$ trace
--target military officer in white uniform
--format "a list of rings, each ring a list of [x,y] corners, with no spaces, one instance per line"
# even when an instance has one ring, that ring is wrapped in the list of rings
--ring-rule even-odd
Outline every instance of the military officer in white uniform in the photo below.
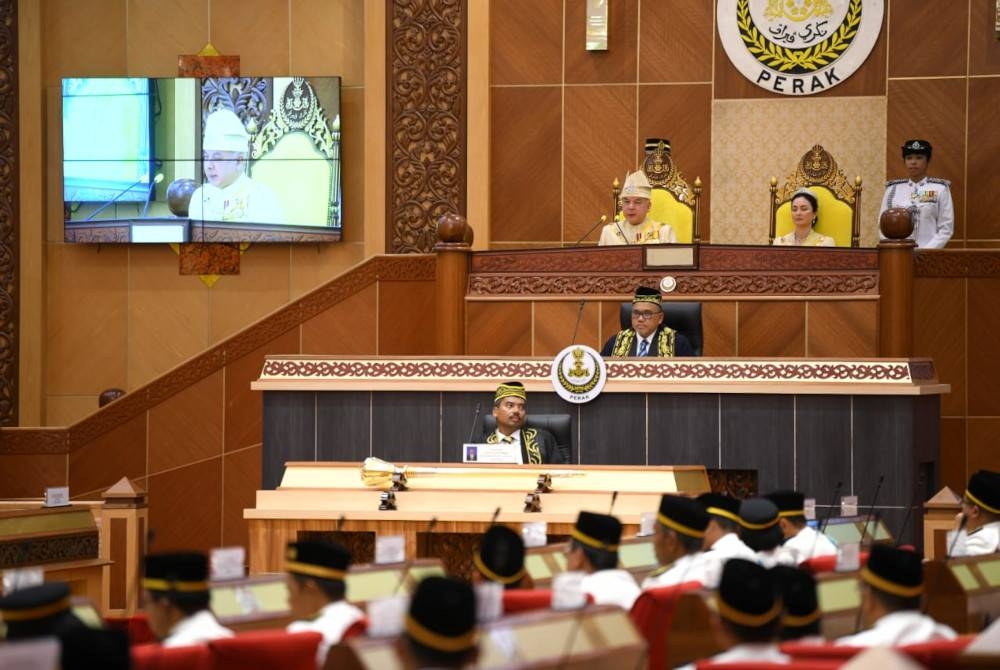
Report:
[[[735,557],[756,561],[756,553],[742,542],[738,534],[740,529],[739,516],[740,501],[727,495],[712,493],[706,493],[697,497],[697,502],[703,506],[709,516],[709,522],[706,528],[704,543],[704,558],[709,564],[704,585],[707,589],[717,589],[723,566],[726,561]]]
[[[940,640],[954,639],[957,633],[949,627],[938,623],[931,618],[921,613],[921,597],[924,591],[923,568],[920,556],[914,552],[877,543],[871,549],[868,562],[860,574],[862,580],[861,613],[864,625],[871,627],[856,634],[840,638],[836,641],[837,645],[862,647],[877,646],[896,646]]]
[[[648,215],[651,206],[652,188],[644,172],[640,170],[627,175],[619,197],[622,210],[622,220],[617,219],[611,223],[604,225],[598,246],[619,245],[676,243],[677,239],[672,227],[668,224],[651,219]]]
[[[241,120],[232,110],[219,109],[210,113],[206,119],[203,140],[203,169],[207,182],[194,191],[189,204],[188,217],[195,220],[273,224],[285,223],[281,207],[274,193],[266,186],[252,179],[245,174],[249,152],[249,136]]]
[[[785,538],[783,547],[794,555],[799,564],[816,556],[835,555],[837,550],[835,544],[825,535],[807,525],[804,506],[805,497],[803,493],[795,491],[777,491],[763,496],[775,503],[779,511],[779,525]]]
[[[208,560],[204,553],[178,553],[152,554],[145,556],[142,584],[144,591],[144,600],[151,630],[161,641],[163,647],[172,647],[206,643],[216,639],[232,637],[234,632],[220,625],[209,609],[210,595],[208,576]]]
[[[948,534],[947,541],[951,556],[975,556],[995,553],[1000,551],[1000,473],[986,470],[979,470],[970,477],[962,503],[962,510],[959,516],[960,528]]]
[[[631,573],[618,567],[619,557],[618,551],[622,530],[621,522],[615,516],[581,511],[572,531],[567,557],[567,570],[586,572],[582,582],[582,592],[591,596],[595,604],[613,604],[629,611],[640,593],[640,589]]]
[[[781,545],[784,538],[779,525],[779,512],[777,506],[771,501],[765,498],[755,498],[742,501],[740,508],[740,540],[755,553],[757,562],[768,569],[777,565],[797,565],[797,557]]]
[[[905,208],[914,213],[914,231],[910,237],[916,241],[916,247],[927,249],[943,249],[954,232],[954,209],[948,180],[926,176],[933,148],[927,140],[915,139],[906,141],[902,147],[902,155],[908,178],[888,181],[881,205],[880,214],[890,208]]]
[[[657,560],[661,567],[646,577],[642,584],[642,590],[690,582],[698,582],[704,586],[710,567],[702,552],[702,546],[709,519],[703,507],[692,499],[674,495],[664,495],[661,499],[654,528],[653,545]]]
[[[340,642],[346,632],[364,617],[364,612],[345,600],[346,591],[345,579],[351,560],[350,552],[339,543],[322,541],[302,541],[287,544],[285,565],[289,607],[295,620],[287,626],[288,632],[316,631],[322,634],[323,638],[317,650],[317,665],[322,668],[330,647]]]

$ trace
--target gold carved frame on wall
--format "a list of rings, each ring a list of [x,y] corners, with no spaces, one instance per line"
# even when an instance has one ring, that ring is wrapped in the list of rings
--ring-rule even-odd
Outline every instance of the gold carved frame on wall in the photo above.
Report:
[[[860,198],[862,190],[862,178],[858,175],[852,184],[846,177],[831,154],[822,145],[815,145],[804,154],[794,172],[787,177],[785,182],[779,189],[777,177],[772,177],[770,183],[770,222],[768,243],[772,245],[776,234],[776,221],[778,208],[790,199],[796,190],[807,187],[821,186],[826,188],[836,199],[848,205],[852,209],[851,230],[851,247],[859,247],[860,227]]]
[[[661,141],[644,157],[642,168],[652,188],[668,191],[678,203],[685,205],[692,210],[691,243],[696,244],[700,243],[699,223],[700,217],[700,200],[702,189],[700,176],[695,179],[693,187],[688,184],[680,171],[673,162],[668,145]],[[621,214],[621,204],[619,200],[621,185],[617,178],[612,185],[615,218]]]

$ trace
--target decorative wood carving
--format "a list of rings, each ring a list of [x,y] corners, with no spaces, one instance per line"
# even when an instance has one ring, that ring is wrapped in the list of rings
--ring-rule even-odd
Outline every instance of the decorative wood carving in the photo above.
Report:
[[[387,218],[389,250],[394,253],[428,252],[436,242],[436,221],[444,214],[465,212],[466,150],[466,0],[396,0],[388,13],[387,68],[387,138]]]
[[[704,271],[747,271],[751,270],[770,271],[838,271],[869,270],[874,271],[878,269],[878,251],[874,249],[854,249],[784,248],[741,246],[723,246],[710,245],[699,247],[699,270]]]
[[[706,469],[710,484],[710,488],[713,493],[722,493],[740,499],[745,499],[755,497],[758,491],[758,474],[756,470]]]
[[[4,430],[0,439],[0,455],[28,454],[35,455],[52,455],[65,454],[69,452],[70,434],[66,428],[37,428],[28,430]]]
[[[472,556],[477,549],[481,539],[481,535],[476,533],[440,533],[436,532],[417,536],[424,539],[419,549],[421,557],[437,557],[441,559],[446,573],[461,579],[471,579],[473,567],[472,562]]]
[[[18,21],[16,0],[0,0],[0,425],[11,426],[18,423],[19,327],[19,221],[18,112]]]
[[[514,253],[504,252],[481,252],[472,256],[471,273],[483,273],[545,272],[550,273],[575,272],[610,272],[637,271],[642,269],[643,257],[642,247],[637,246],[604,248],[577,248],[546,250],[532,250]]]
[[[923,253],[918,250],[914,255],[914,276],[922,277],[1000,277],[1000,252],[994,251],[964,250],[940,250]]]
[[[871,295],[878,294],[878,272],[837,274],[815,273],[790,274],[762,273],[743,274],[725,273],[673,274],[677,282],[676,294],[678,298],[693,295]],[[624,274],[615,276],[573,275],[539,276],[481,274],[470,277],[469,294],[482,296],[561,295],[579,295],[632,294],[637,286],[658,287],[662,273],[653,276]]]
[[[69,534],[52,537],[39,537],[0,543],[0,568],[4,569],[49,563],[94,559],[98,558],[98,534],[95,530],[82,533]]]

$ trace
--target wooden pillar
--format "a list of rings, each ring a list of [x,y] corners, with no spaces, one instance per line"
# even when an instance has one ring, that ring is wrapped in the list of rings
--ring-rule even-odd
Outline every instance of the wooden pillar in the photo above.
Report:
[[[437,255],[436,272],[436,351],[438,355],[463,355],[465,351],[465,298],[468,275],[469,254],[473,238],[473,233],[465,218],[454,214],[447,214],[439,220],[437,228],[438,242],[433,248]]]
[[[138,611],[140,567],[145,554],[148,523],[148,513],[146,493],[136,487],[128,478],[124,477],[101,495],[104,499],[100,536],[100,557],[113,562],[103,568],[104,572],[101,612],[106,616],[131,616]]]
[[[878,355],[882,357],[911,357],[913,350],[913,253],[916,243],[908,237],[913,229],[910,212],[905,209],[890,209],[883,213],[880,224],[883,235],[888,238],[879,243],[879,286],[880,290],[879,313],[879,342]]]

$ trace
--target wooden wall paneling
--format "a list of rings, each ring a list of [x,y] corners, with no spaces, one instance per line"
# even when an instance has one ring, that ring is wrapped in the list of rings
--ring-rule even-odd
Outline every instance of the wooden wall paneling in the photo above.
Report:
[[[129,548],[127,528],[130,520],[123,518],[111,518],[104,522],[110,523],[110,548],[109,557],[112,562],[109,571],[108,585],[109,589],[109,606],[113,609],[125,609],[128,604],[128,590],[129,584],[126,576]]]
[[[704,336],[703,351],[704,356],[737,356],[737,301],[703,301],[702,308],[703,336]]]
[[[580,462],[595,465],[647,465],[647,437],[646,422],[635,421],[635,410],[646,402],[642,394],[605,393],[588,403],[588,412],[580,416],[580,442],[577,450]]]
[[[889,179],[906,177],[900,149],[906,139],[919,138],[928,140],[934,148],[932,160],[929,166],[929,175],[950,180],[956,217],[954,238],[959,239],[965,237],[965,170],[964,155],[966,120],[966,81],[962,79],[926,79],[922,80],[893,80],[888,83],[886,160],[887,175]],[[880,199],[885,189],[876,187],[872,189]],[[927,105],[926,100],[934,100],[934,105]]]
[[[482,391],[477,393],[464,393],[450,392],[441,394],[442,410],[441,414],[442,456],[445,462],[462,462],[461,445],[467,441],[478,442],[485,438],[483,431],[483,418],[492,414],[495,389],[484,387]],[[536,393],[530,396],[529,414],[535,410]]]
[[[262,447],[258,445],[250,448],[224,454],[222,466],[222,534],[221,545],[226,546],[241,545],[248,548],[248,525],[243,516],[243,509],[255,507],[255,492],[260,486],[262,470]]]
[[[383,281],[379,282],[378,351],[379,355],[415,355],[436,353],[436,347],[434,323],[435,313],[435,286],[433,282],[423,281]]]
[[[885,94],[886,80],[886,15],[884,15],[879,37],[863,65],[857,69],[853,75],[838,85],[809,97],[881,96]],[[714,94],[716,99],[733,99],[785,97],[761,88],[743,76],[731,63],[722,45],[716,29],[714,36]]]
[[[638,0],[620,0],[608,4],[608,49],[604,51],[585,51],[586,2],[565,2],[565,36],[564,41],[565,83],[588,83],[635,82],[637,56]]]
[[[878,348],[878,303],[872,300],[862,301],[848,301],[808,301],[806,355],[810,357],[840,357],[859,358],[876,357]]]
[[[490,3],[490,76],[492,85],[545,84],[560,84],[562,75],[563,0],[505,0]]]
[[[643,82],[708,82],[712,79],[711,60],[705,56],[711,53],[714,33],[713,3],[699,2],[671,3],[665,2],[644,2],[640,4],[639,35],[639,79]]]
[[[932,357],[940,381],[951,385],[951,393],[942,396],[942,416],[962,416],[966,415],[967,355],[967,331],[966,280],[961,278],[928,277],[914,279],[913,323],[914,328],[913,355]]]
[[[148,479],[149,509],[149,529],[153,539],[148,548],[155,552],[186,550],[197,550],[206,551],[219,545],[222,539],[222,458],[218,457],[152,476]]]
[[[509,302],[467,302],[466,311],[466,354],[472,356],[533,356],[531,331],[532,325],[532,303],[525,301]]]
[[[371,405],[372,401],[371,394],[367,392],[345,392],[341,393],[317,393],[316,398],[315,460],[324,461],[361,461],[369,456],[380,456],[372,442],[373,423]],[[311,455],[307,460],[314,460]]]
[[[602,348],[606,341],[617,333],[621,329],[620,312],[621,301],[602,301],[600,304],[600,334],[599,338]]]
[[[372,406],[372,453],[391,462],[441,462],[440,433],[441,399],[440,394],[416,394],[404,392],[386,392],[380,394],[380,401]]]
[[[301,349],[303,354],[312,355],[371,355],[376,353],[377,337],[377,318],[378,290],[374,284],[364,288],[301,324]]]
[[[839,500],[832,500],[836,482],[841,481],[848,487],[851,480],[852,453],[850,414],[851,397],[800,395],[795,397],[795,488],[816,499],[819,505],[839,504]]]
[[[100,493],[124,476],[131,478],[145,476],[147,472],[147,416],[144,412],[118,425],[106,433],[70,453],[68,465],[68,483],[72,498],[86,498]]]
[[[703,465],[707,467],[718,467],[720,458],[719,432],[720,428],[720,397],[713,394],[649,394],[648,399],[648,422],[649,438],[648,465],[677,465],[682,464]]]
[[[245,0],[212,0],[209,31],[213,45],[223,54],[241,54],[240,68],[242,72],[266,76],[283,76],[288,74],[291,35],[288,30],[292,5],[279,2],[255,2],[251,12]],[[253,49],[245,48],[248,36],[267,35],[268,39],[253,40]]]
[[[889,40],[888,77],[913,77],[964,76],[966,72],[966,60],[969,25],[969,8],[967,2],[954,2],[946,6],[914,0],[889,0],[887,10],[892,19],[888,26]]]
[[[0,457],[0,498],[41,497],[47,487],[68,485],[67,478],[67,456],[63,454],[5,454]]]
[[[127,13],[126,4],[118,0],[99,0],[83,5],[73,0],[55,0],[45,4],[42,42],[45,46],[45,86],[60,86],[60,79],[65,76],[119,76],[128,70],[126,59],[126,19]],[[108,48],[94,49],[94,44],[105,44]]]
[[[5,27],[4,44],[0,68],[5,83],[0,93],[0,130],[6,138],[0,151],[0,159],[6,168],[0,182],[0,222],[2,229],[0,241],[0,298],[4,305],[0,326],[3,344],[0,348],[0,409],[0,425],[13,426],[19,424],[19,392],[21,319],[19,315],[21,275],[19,266],[21,237],[20,228],[20,173],[22,160],[19,154],[19,135],[18,18],[18,3],[13,0],[4,0],[0,5],[0,17]],[[40,408],[33,408],[30,413],[36,413]]]
[[[213,286],[210,295],[211,318],[209,328],[209,343],[216,343],[239,332],[249,323],[253,323],[286,306],[290,296],[291,256],[288,244],[258,244],[240,256],[239,281],[220,281]]]
[[[792,481],[794,472],[794,432],[792,411],[794,396],[738,396],[722,395],[721,400],[721,458],[720,467],[726,469],[753,469],[758,471],[758,484],[760,493],[775,490],[784,482]]]
[[[270,392],[265,396],[263,410],[263,443],[270,446],[262,455],[262,479],[260,487],[264,489],[275,489],[279,484],[284,472],[284,460],[312,461],[316,459],[317,423],[318,408],[315,394],[304,394],[300,392]]]
[[[903,491],[917,475],[903,445],[909,445],[913,437],[914,426],[912,405],[914,399],[902,397],[871,396],[855,400],[853,408],[853,433],[854,445],[852,493],[859,496],[860,505],[870,505],[880,476],[886,476],[879,494],[879,502],[886,505],[903,505],[907,503]]]
[[[209,12],[205,10],[204,3],[197,0],[188,0],[184,2],[162,3],[128,3],[127,22],[126,58],[131,72],[141,72],[143,76],[156,77],[174,77],[178,76],[177,59],[178,54],[196,54],[209,40],[208,20]]]
[[[234,450],[261,444],[262,440],[262,419],[263,409],[262,392],[250,390],[251,382],[259,377],[266,354],[299,354],[299,328],[290,330],[250,353],[226,364],[224,372],[225,381],[224,430],[224,451],[228,452]]]
[[[973,472],[968,466],[966,417],[949,417],[943,416],[940,421],[940,468],[941,486],[949,486],[953,491],[960,492],[964,491],[969,475]],[[988,442],[986,445],[990,454],[995,450],[995,442]]]
[[[966,478],[974,472],[980,469],[1000,470],[1000,455],[996,447],[1000,439],[1000,416],[992,416],[988,417],[969,417],[967,424],[967,451]]]
[[[290,4],[289,32],[292,36],[288,57],[290,73],[306,74],[311,73],[335,73],[343,77],[343,86],[358,86],[363,84],[365,47],[363,26],[364,22],[364,0],[308,0]]]
[[[562,92],[560,87],[495,87],[491,88],[490,215],[490,241],[541,242],[542,246],[555,244],[562,239],[562,188]]]
[[[995,27],[996,19],[996,9],[995,0],[971,0],[970,7],[970,45],[969,74],[974,75],[1000,74],[1000,41],[996,37]]]
[[[805,302],[775,301],[744,301],[739,304],[738,342],[739,346],[738,356],[805,356]]]
[[[533,353],[537,356],[553,356],[572,343],[588,345],[600,350],[602,343],[598,341],[599,318],[599,303],[592,302],[588,303],[584,302],[581,313],[581,302],[545,301],[536,301],[533,308],[534,338]],[[579,318],[579,329],[575,328]]]
[[[342,133],[341,137],[342,163],[342,195],[343,199],[342,236],[341,244],[362,242],[365,236],[364,185],[365,180],[364,163],[365,148],[363,131],[365,122],[364,91],[363,87],[349,87],[345,85],[341,90],[341,119]]]
[[[464,213],[466,208],[467,88],[466,82],[467,0],[445,0],[437,3],[410,4],[393,2],[386,7],[387,46],[386,53],[386,122],[387,250],[393,253],[428,252],[436,242],[436,222],[445,213]]]
[[[700,177],[703,185],[701,202],[700,233],[701,240],[710,240],[711,222],[710,182],[711,178],[712,97],[711,84],[647,85],[639,87],[638,137],[641,144],[646,137],[665,137],[671,140],[671,153],[677,167],[689,185],[693,188],[696,178]],[[641,160],[642,146],[637,146],[638,159]]]
[[[1000,416],[1000,357],[996,353],[1000,348],[1000,279],[988,278],[969,278],[968,283],[968,368],[969,372],[968,387],[968,416]]]
[[[635,85],[567,87],[565,95],[564,164],[564,240],[572,244],[580,239],[602,215],[612,216],[611,185],[616,176],[622,182],[626,171],[636,169],[636,94]],[[588,241],[597,242],[600,234],[599,228],[588,236]]]
[[[224,399],[224,383],[222,370],[217,372],[195,383],[151,408],[148,413],[149,428],[148,445],[148,471],[152,474],[222,454],[223,449]]]
[[[969,89],[968,130],[968,171],[966,217],[966,238],[992,240],[994,248],[1000,238],[1000,220],[996,214],[1000,209],[1000,192],[995,183],[996,168],[992,161],[1000,150],[1000,134],[997,130],[996,112],[1000,105],[1000,77],[970,79],[968,83]],[[1000,42],[994,39],[995,45]]]

